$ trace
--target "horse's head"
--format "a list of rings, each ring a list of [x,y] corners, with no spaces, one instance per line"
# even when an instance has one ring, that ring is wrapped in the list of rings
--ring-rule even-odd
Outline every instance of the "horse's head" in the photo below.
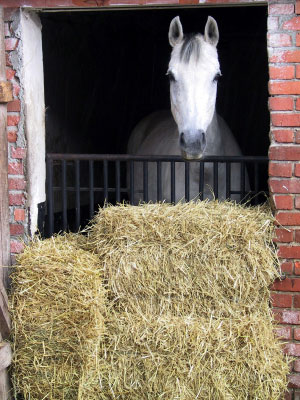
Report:
[[[206,147],[207,138],[206,135],[207,129],[212,121],[214,115],[217,89],[217,81],[220,75],[220,69],[216,47],[218,42],[219,36],[218,27],[216,22],[212,17],[208,17],[205,29],[204,35],[198,34],[184,36],[182,26],[178,16],[171,21],[169,32],[169,40],[170,44],[173,48],[167,74],[170,80],[170,89],[171,107],[172,113],[178,127],[180,147],[184,158],[189,159],[198,159],[202,157]]]

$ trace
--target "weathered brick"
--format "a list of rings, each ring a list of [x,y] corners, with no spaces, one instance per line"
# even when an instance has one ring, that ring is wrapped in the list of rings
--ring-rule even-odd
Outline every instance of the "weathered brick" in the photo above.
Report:
[[[268,31],[268,32],[273,31],[274,31],[278,30],[279,26],[279,17],[273,16],[269,16],[267,21]]]
[[[293,240],[293,231],[291,230],[286,229],[282,228],[276,228],[275,233],[276,235],[274,239],[275,242],[280,242],[285,243],[292,242]]]
[[[11,147],[11,157],[14,158],[18,159],[22,159],[26,157],[26,149],[18,147],[18,148]]]
[[[291,97],[271,97],[269,100],[269,109],[275,111],[290,111],[294,109],[294,99]]]
[[[300,360],[295,360],[293,366],[294,371],[299,372],[300,372]]]
[[[9,37],[11,34],[10,30],[9,23],[6,22],[4,25],[4,29],[5,37]]]
[[[14,163],[12,162],[8,164],[8,174],[23,175],[23,164],[21,163]]]
[[[5,53],[6,65],[8,67],[12,67],[12,62],[11,64],[9,53]]]
[[[300,356],[300,344],[296,343],[287,343],[284,347],[284,353],[289,355],[292,356]]]
[[[290,294],[284,294],[276,293],[272,293],[271,296],[271,302],[273,307],[286,308],[291,308],[292,306],[292,295]],[[300,332],[300,329],[299,330]]]
[[[295,226],[300,225],[300,213],[299,211],[291,212],[285,212],[279,211],[276,215],[276,219],[279,224],[283,226]]]
[[[295,143],[300,144],[300,130],[296,130],[295,133]]]
[[[300,196],[296,196],[295,199],[295,207],[296,209],[300,209]]]
[[[295,230],[295,242],[298,242],[299,244],[300,240],[300,229],[296,229],[298,230]],[[300,264],[299,267],[300,269]]]
[[[24,226],[20,224],[10,224],[10,234],[14,236],[21,235],[25,234],[24,233]]]
[[[296,95],[300,93],[300,82],[296,81],[281,81],[279,82],[275,81],[271,81],[269,84],[269,91],[271,95]]]
[[[295,275],[300,275],[300,264],[299,262],[295,262],[295,266],[294,271]],[[296,296],[294,300],[295,300],[295,308],[296,306],[297,308],[296,303],[300,305],[299,303],[297,303],[299,299],[300,302],[300,296]]]
[[[285,22],[282,26],[283,29],[288,30],[300,30],[300,17],[297,16]]]
[[[298,294],[294,295],[294,308],[300,308],[300,295],[296,295]]]
[[[269,76],[271,80],[275,80],[278,79],[282,80],[289,79],[294,79],[295,77],[295,66],[293,65],[288,65],[286,66],[270,66],[269,69]]]
[[[275,206],[277,210],[289,210],[293,209],[294,204],[293,197],[292,195],[274,195],[273,199],[274,201]]]
[[[270,62],[273,63],[296,63],[300,61],[300,50],[274,50],[273,54],[270,57]]]
[[[269,7],[269,14],[272,15],[280,15],[285,14],[283,15],[289,14],[293,14],[294,12],[294,5],[292,4],[270,4]]]
[[[8,142],[13,143],[15,143],[17,140],[17,132],[15,131],[9,131],[8,130],[7,135]]]
[[[274,331],[277,337],[283,339],[287,340],[292,338],[292,328],[288,326],[282,326],[280,327],[276,327]]]
[[[279,248],[278,252],[278,256],[282,258],[291,259],[296,258],[300,258],[300,246],[283,246],[282,244]],[[300,291],[300,286],[297,285],[297,291]]]
[[[296,39],[296,46],[300,46],[300,34],[298,33],[297,32]]]
[[[300,79],[300,65],[296,65],[296,78],[299,79]]]
[[[275,47],[282,47],[291,46],[292,44],[291,36],[289,34],[275,33],[271,33],[273,34],[268,34],[268,46]]]
[[[295,169],[294,174],[296,177],[300,177],[300,165],[298,162],[295,166]]]
[[[300,114],[284,113],[286,114],[280,113],[272,113],[271,115],[271,119],[272,123],[274,126],[287,127],[296,127],[300,126]]]
[[[288,193],[292,194],[296,194],[300,193],[300,180],[295,178],[287,179],[282,179],[270,178],[269,181],[269,187],[271,192],[273,193],[277,193],[288,194]]]
[[[10,112],[20,112],[21,109],[21,105],[20,100],[16,100],[12,101],[8,103],[7,104],[7,111]]]
[[[295,328],[294,331],[294,339],[298,341],[300,340],[300,328]]]
[[[24,249],[24,244],[21,242],[15,241],[11,241],[10,247],[11,249],[11,253],[21,253]]]
[[[280,310],[274,309],[273,311],[274,317],[276,321],[282,324],[287,324],[300,325],[300,311],[288,310]]]
[[[283,280],[281,280],[277,279],[273,284],[272,286],[272,290],[279,291],[287,291],[291,292],[300,291],[300,278],[288,278],[288,277]],[[280,246],[280,248],[282,247],[284,246]]]
[[[293,388],[300,388],[300,374],[292,374],[288,375],[288,387]]]
[[[18,205],[16,206],[24,205],[25,203],[25,198],[23,193],[13,193],[15,194],[9,193],[9,205],[12,206]]]
[[[11,68],[6,68],[6,79],[8,80],[12,80],[14,77],[16,73],[16,71]]]
[[[8,186],[9,190],[24,190],[26,186],[26,183],[24,179],[22,178],[9,178],[8,181]]]
[[[281,145],[283,146],[270,146],[269,151],[269,156],[270,160],[287,161],[299,161],[300,159],[300,146],[293,145],[289,146],[285,146]]]
[[[292,175],[292,167],[293,167],[291,163],[275,162],[270,162],[269,165],[269,176],[286,177],[291,177]]]
[[[16,208],[14,211],[14,217],[15,221],[25,221],[25,210],[21,208]]]
[[[281,269],[282,273],[284,273],[286,275],[291,275],[293,272],[293,262],[289,261],[287,262],[285,262],[281,263]]]
[[[13,93],[14,97],[18,97],[20,92],[20,85],[15,82],[13,82]]]
[[[294,140],[294,134],[293,130],[287,129],[271,129],[273,130],[271,132],[273,136],[275,141],[279,143],[292,143]]]
[[[7,118],[7,125],[10,126],[16,126],[18,125],[20,120],[20,116],[18,115],[9,115],[8,113]]]
[[[19,40],[15,38],[9,38],[5,39],[5,47],[6,51],[12,51],[16,50],[17,46],[18,46]]]

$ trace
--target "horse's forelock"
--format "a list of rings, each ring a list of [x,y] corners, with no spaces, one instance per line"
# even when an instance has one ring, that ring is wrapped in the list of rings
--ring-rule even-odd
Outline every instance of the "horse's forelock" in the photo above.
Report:
[[[199,35],[197,34],[189,34],[184,36],[182,44],[180,51],[180,60],[186,62],[187,64],[190,60],[192,55],[194,55],[196,59],[197,62],[200,56],[200,51],[201,43],[199,39]]]

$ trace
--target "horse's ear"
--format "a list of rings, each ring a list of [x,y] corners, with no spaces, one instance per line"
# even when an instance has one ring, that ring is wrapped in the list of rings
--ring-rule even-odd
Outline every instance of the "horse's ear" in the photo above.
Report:
[[[209,16],[205,27],[205,31],[204,35],[205,41],[215,46],[217,46],[217,44],[219,40],[219,32],[217,23],[215,19],[210,16]]]
[[[169,35],[168,33],[169,38],[169,42],[172,47],[181,42],[183,38],[183,31],[179,16],[178,16],[174,18],[173,19],[170,24],[169,31]]]

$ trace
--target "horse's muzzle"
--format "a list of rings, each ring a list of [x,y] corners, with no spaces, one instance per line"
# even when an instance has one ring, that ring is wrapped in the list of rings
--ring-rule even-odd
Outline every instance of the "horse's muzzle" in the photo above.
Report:
[[[201,159],[205,150],[206,144],[206,136],[204,130],[191,130],[185,131],[180,133],[180,146],[183,158],[190,160],[197,159]]]

